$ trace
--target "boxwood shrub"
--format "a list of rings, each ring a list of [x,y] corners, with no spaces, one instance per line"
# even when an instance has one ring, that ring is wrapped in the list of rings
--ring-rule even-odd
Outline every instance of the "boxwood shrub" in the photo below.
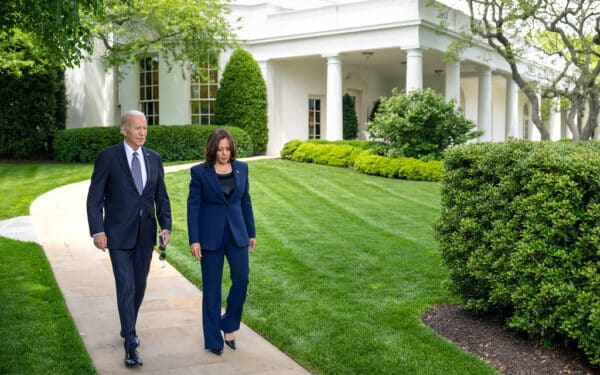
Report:
[[[145,146],[153,149],[160,154],[164,161],[200,160],[204,159],[204,148],[209,135],[217,126],[172,125],[172,126],[149,126]],[[53,142],[54,157],[56,161],[77,162],[94,162],[97,154],[101,150],[122,141],[124,136],[120,133],[120,126],[111,126],[109,127],[93,127],[62,130],[57,133]],[[232,133],[237,149],[237,157],[247,157],[253,155],[252,142],[248,134],[244,130],[234,127],[225,127]]]
[[[596,142],[542,142],[512,141],[507,143],[475,144],[450,148],[445,155],[446,172],[442,184],[442,215],[434,226],[444,261],[448,268],[452,287],[460,294],[467,306],[479,310],[497,312],[506,315],[508,325],[547,341],[565,340],[575,344],[584,351],[591,363],[600,365],[600,144]]]
[[[444,170],[443,165],[440,161],[423,161],[411,158],[391,158],[372,154],[369,150],[374,142],[358,141],[336,141],[332,142],[321,140],[302,141],[298,140],[292,140],[285,144],[281,152],[282,158],[287,158],[294,161],[305,162],[341,167],[352,167],[356,171],[372,175],[413,180],[439,181]]]

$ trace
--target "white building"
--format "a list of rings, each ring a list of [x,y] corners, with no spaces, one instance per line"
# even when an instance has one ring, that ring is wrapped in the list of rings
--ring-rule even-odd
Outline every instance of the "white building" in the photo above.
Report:
[[[361,134],[365,135],[365,124],[378,98],[389,95],[394,87],[407,90],[429,87],[457,102],[469,118],[484,132],[481,141],[504,141],[509,137],[532,139],[541,139],[538,131],[530,120],[530,103],[511,79],[509,68],[505,61],[485,45],[464,50],[459,62],[443,63],[444,53],[460,26],[468,22],[467,16],[457,11],[450,13],[449,30],[439,34],[438,10],[425,5],[427,0],[337,0],[290,1],[264,0],[237,0],[231,6],[231,19],[242,18],[239,38],[261,67],[267,85],[269,139],[267,153],[275,156],[288,140],[314,137],[332,140],[342,139],[342,97],[346,92],[354,98]],[[113,72],[105,72],[97,58],[82,64],[79,68],[67,71],[67,89],[70,103],[66,127],[117,125],[121,110],[140,109],[147,113],[150,123],[168,124],[210,123],[216,85],[194,83],[184,79],[175,68],[170,74],[159,56],[147,56],[138,65],[125,68],[123,79],[118,83]],[[567,128],[559,113],[553,113],[548,125],[552,140],[568,136]],[[224,67],[230,55],[224,52],[219,58],[219,68],[211,73],[215,77]]]

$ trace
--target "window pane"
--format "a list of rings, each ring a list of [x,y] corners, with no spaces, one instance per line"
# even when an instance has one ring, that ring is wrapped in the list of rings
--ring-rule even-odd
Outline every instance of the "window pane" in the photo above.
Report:
[[[194,85],[191,86],[191,98],[195,99],[199,98],[199,86],[194,84]]]
[[[208,102],[204,101],[202,101],[201,104],[201,114],[209,114],[209,107]]]
[[[156,84],[156,86],[153,86],[153,94],[152,98],[155,99],[159,99],[159,88]]]
[[[320,111],[321,107],[320,108],[321,101],[320,99],[316,99],[315,102],[315,109],[318,111]]]
[[[321,113],[319,112],[315,112],[315,121],[319,123],[321,122],[321,117],[320,119],[321,115],[320,117]]]

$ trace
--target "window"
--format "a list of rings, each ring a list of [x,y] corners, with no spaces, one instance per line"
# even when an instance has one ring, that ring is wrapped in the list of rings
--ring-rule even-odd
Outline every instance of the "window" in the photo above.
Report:
[[[159,61],[157,56],[152,56],[143,58],[140,61],[139,76],[139,95],[140,109],[146,116],[148,125],[155,125],[159,124]]]
[[[216,93],[218,86],[218,72],[216,58],[212,63],[208,63],[203,67],[199,69],[193,69],[191,75],[190,93],[191,115],[191,124],[210,125],[214,123],[214,113]]]
[[[321,99],[312,97],[309,97],[308,102],[308,139],[321,139],[321,134]]]

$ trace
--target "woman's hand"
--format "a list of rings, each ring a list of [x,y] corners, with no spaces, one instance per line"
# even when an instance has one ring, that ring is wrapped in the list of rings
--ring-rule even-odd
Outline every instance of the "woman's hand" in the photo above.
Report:
[[[192,243],[190,246],[190,251],[191,255],[195,257],[197,259],[201,259],[202,256],[201,251],[200,243]]]
[[[256,239],[254,238],[250,238],[249,240],[250,244],[248,250],[250,252],[251,252],[255,249],[256,245]]]

